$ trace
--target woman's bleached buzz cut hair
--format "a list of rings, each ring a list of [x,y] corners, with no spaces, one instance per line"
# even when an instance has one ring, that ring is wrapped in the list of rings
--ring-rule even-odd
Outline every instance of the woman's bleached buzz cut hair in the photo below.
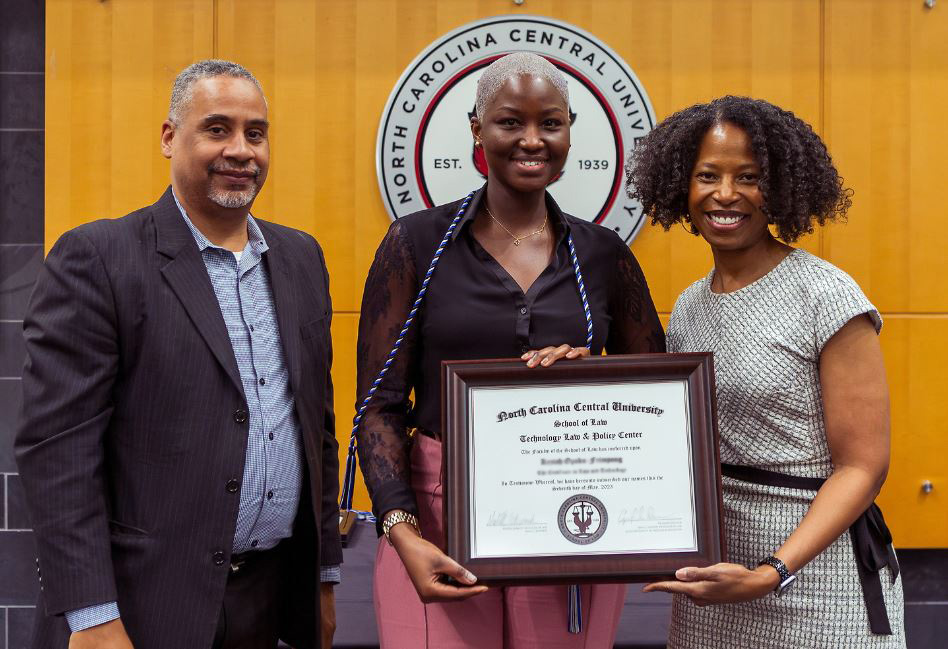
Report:
[[[485,109],[502,87],[509,79],[520,76],[535,76],[549,81],[562,96],[568,107],[569,101],[567,81],[563,74],[551,63],[546,59],[536,54],[528,52],[517,52],[503,56],[489,65],[478,80],[477,86],[475,112],[478,120],[482,120]]]

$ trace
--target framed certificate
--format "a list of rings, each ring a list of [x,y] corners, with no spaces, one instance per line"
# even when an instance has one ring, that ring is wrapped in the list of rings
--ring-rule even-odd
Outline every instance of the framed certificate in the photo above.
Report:
[[[489,585],[645,581],[668,576],[681,566],[707,566],[723,560],[724,548],[712,354],[708,353],[596,356],[576,361],[560,361],[549,368],[527,368],[522,361],[490,360],[448,362],[442,363],[442,426],[445,448],[445,524],[447,553]]]

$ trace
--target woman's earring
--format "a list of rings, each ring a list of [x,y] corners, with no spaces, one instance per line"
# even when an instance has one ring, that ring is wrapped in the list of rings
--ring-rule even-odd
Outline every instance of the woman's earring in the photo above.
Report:
[[[480,139],[476,139],[474,144],[476,147],[480,147],[481,146],[481,142]]]

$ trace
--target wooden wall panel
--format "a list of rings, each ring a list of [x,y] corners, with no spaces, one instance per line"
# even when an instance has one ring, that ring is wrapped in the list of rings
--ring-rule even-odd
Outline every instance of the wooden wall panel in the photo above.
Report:
[[[213,0],[142,0],[115,2],[49,0],[47,4],[46,53],[46,201],[45,224],[47,250],[63,231],[92,219],[119,216],[155,200],[169,183],[168,165],[159,150],[160,126],[167,114],[171,85],[179,70],[197,59],[211,57],[213,50]]]
[[[898,547],[945,547],[948,543],[948,468],[944,459],[948,450],[948,411],[944,406],[944,394],[948,393],[948,374],[943,370],[948,364],[948,346],[944,342],[948,336],[948,317],[889,316],[884,325],[882,340],[890,388],[893,438],[889,475],[879,501]],[[926,479],[936,486],[931,493],[925,494],[920,487]]]
[[[577,18],[576,24],[596,34],[627,60],[647,90],[659,119],[685,107],[726,94],[746,95],[767,99],[796,112],[820,130],[819,54],[820,50],[820,8],[817,2],[802,2],[731,0],[726,1],[692,0],[670,3],[659,1],[630,4],[619,2],[587,3],[591,8],[586,23]],[[677,226],[666,234],[658,227],[646,226],[631,247],[644,267],[657,309],[669,312],[682,289],[707,273],[713,263],[706,243]],[[820,254],[820,233],[801,241],[801,246]]]
[[[627,60],[647,89],[659,119],[690,104],[728,93],[766,98],[797,113],[827,137],[833,156],[856,196],[849,222],[817,233],[799,244],[850,271],[885,314],[883,338],[893,395],[893,468],[882,498],[900,545],[948,545],[948,531],[935,525],[921,534],[910,521],[945,512],[944,499],[919,500],[902,514],[901,505],[917,499],[918,457],[945,456],[945,422],[931,406],[940,395],[939,370],[926,346],[940,344],[948,298],[938,276],[946,242],[943,207],[936,199],[944,164],[934,154],[948,149],[943,109],[948,102],[948,13],[923,9],[922,3],[881,0],[637,0],[527,0],[521,8],[506,0],[91,0],[47,0],[47,247],[66,229],[93,218],[120,215],[153,200],[168,183],[168,166],[157,145],[174,75],[191,61],[211,56],[239,60],[260,78],[268,97],[273,125],[271,174],[254,208],[257,214],[316,234],[325,249],[332,279],[337,423],[343,459],[355,397],[355,335],[363,282],[376,247],[390,223],[379,196],[374,161],[376,130],[384,102],[404,67],[430,42],[465,22],[502,13],[536,13],[568,21],[595,34]],[[633,244],[664,322],[680,290],[707,272],[712,262],[706,245],[677,226],[669,234],[647,225]],[[360,484],[356,506],[369,507]]]
[[[337,437],[339,444],[339,464],[340,486],[344,475],[349,436],[352,426],[355,399],[356,367],[352,353],[356,345],[359,315],[355,313],[334,313],[331,330],[334,352],[332,374],[334,385],[334,401]],[[372,508],[360,473],[354,493],[353,505],[356,509],[367,510]]]
[[[945,108],[948,104],[948,12],[918,11],[909,5],[910,54],[908,64],[908,135],[910,142],[906,169],[899,171],[908,176],[908,209],[894,211],[895,218],[909,231],[907,245],[912,254],[908,272],[899,290],[908,293],[911,310],[919,312],[947,312],[948,308],[948,291],[942,278],[948,241],[948,231],[944,226],[947,209],[944,202],[945,172],[945,153],[948,149],[948,128]]]
[[[218,0],[219,56],[241,60],[264,82],[273,115],[273,169],[255,209],[259,214],[314,232],[333,253],[330,260],[336,309],[358,311],[362,284],[376,246],[390,223],[377,192],[374,164],[375,130],[387,96],[404,67],[430,42],[465,22],[518,9],[504,0],[473,2],[465,0],[420,1],[410,0],[314,3],[302,0]],[[764,97],[792,109],[819,128],[819,78],[820,14],[818,2],[804,3],[694,0],[675,3],[652,0],[631,5],[620,0],[586,3],[540,0],[519,11],[555,16],[595,33],[628,61],[649,91],[659,118],[684,106],[728,92]],[[706,245],[677,227],[669,236],[649,226],[633,246],[648,274],[658,309],[668,312],[682,287],[706,273],[711,263]],[[709,47],[720,30],[735,30],[743,36],[724,47]],[[254,20],[254,37],[249,39],[241,29],[247,19]],[[819,253],[818,235],[802,244]]]
[[[947,12],[925,9],[921,3],[851,0],[832,0],[827,3],[826,91],[826,136],[831,151],[848,183],[856,191],[848,224],[827,229],[825,251],[827,258],[848,270],[885,312],[944,313],[948,308],[948,297],[938,272],[948,241],[948,229],[942,227],[946,211],[941,196],[944,183],[944,153],[948,148],[948,130],[944,125],[944,107],[948,99],[948,18]]]
[[[943,337],[948,331],[948,295],[941,274],[948,236],[943,224],[948,215],[940,196],[944,182],[944,152],[948,147],[948,130],[944,126],[944,106],[948,100],[948,13],[926,9],[922,3],[888,2],[884,0],[827,0],[825,4],[824,136],[847,185],[856,190],[847,223],[829,226],[824,233],[824,257],[849,272],[881,311],[886,322],[881,338],[886,355],[892,398],[892,460],[890,474],[880,499],[900,547],[948,546],[948,502],[944,496],[948,483],[939,459],[948,455],[948,421],[938,405],[946,385],[938,363],[945,361]],[[923,479],[931,479],[937,487],[926,497],[919,490]]]
[[[909,304],[907,292],[900,290],[907,272],[910,254],[907,243],[908,228],[896,226],[900,216],[908,217],[908,174],[904,173],[908,160],[908,77],[906,73],[910,51],[906,5],[900,3],[839,1],[829,3],[827,8],[826,135],[829,147],[848,185],[856,189],[848,224],[827,228],[825,251],[829,259],[847,269],[883,311],[906,311]]]

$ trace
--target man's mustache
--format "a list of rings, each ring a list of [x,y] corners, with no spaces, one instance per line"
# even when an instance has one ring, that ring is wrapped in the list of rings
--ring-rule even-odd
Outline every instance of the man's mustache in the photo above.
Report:
[[[237,167],[215,164],[213,164],[208,166],[208,171],[212,173],[227,174],[251,174],[256,179],[258,178],[261,172],[260,168],[255,165],[251,165],[244,167]]]

